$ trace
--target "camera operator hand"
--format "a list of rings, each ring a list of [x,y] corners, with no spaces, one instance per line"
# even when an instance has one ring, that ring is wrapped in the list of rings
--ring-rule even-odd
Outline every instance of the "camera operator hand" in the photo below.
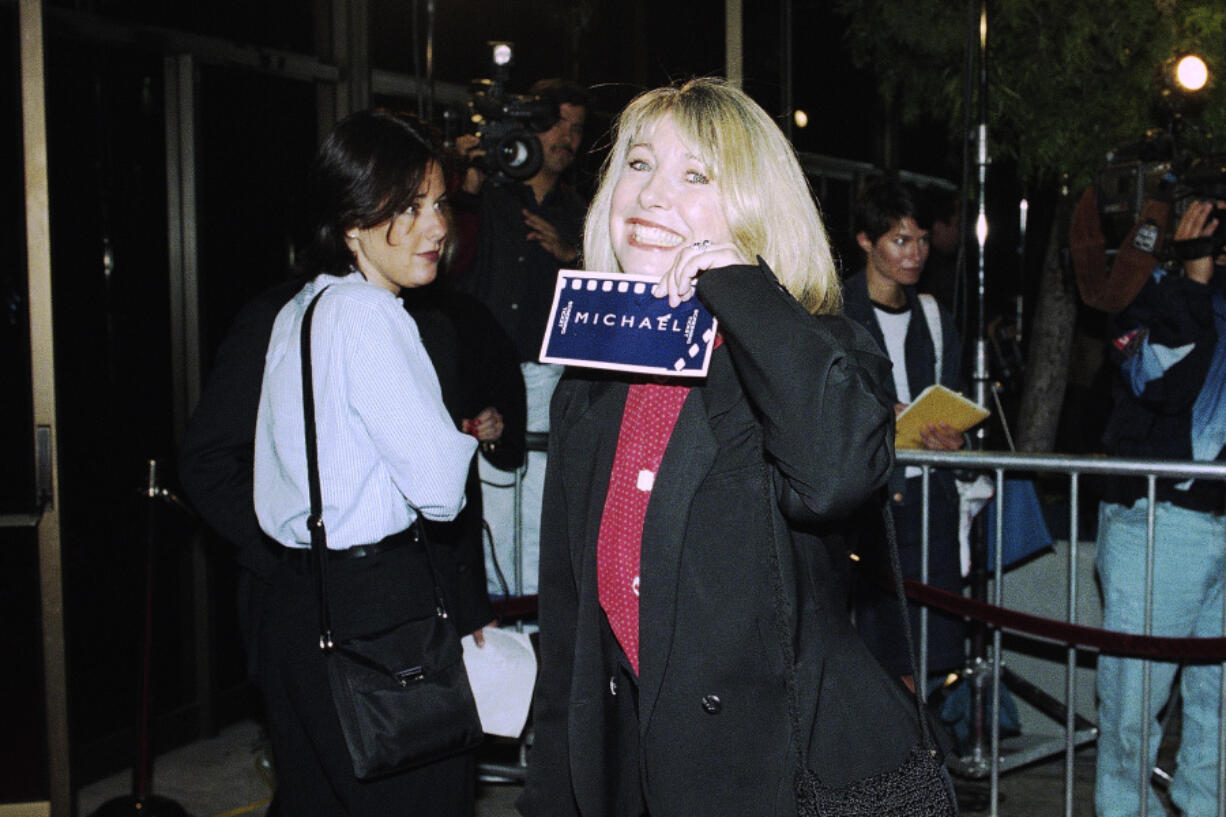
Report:
[[[555,226],[545,219],[529,210],[523,209],[524,222],[529,229],[527,236],[528,240],[537,242],[561,263],[566,264],[573,264],[578,261],[579,255],[578,250],[566,241],[561,235]]]
[[[1189,205],[1179,222],[1174,237],[1176,241],[1211,237],[1218,225],[1218,219],[1213,217],[1215,208],[1226,208],[1226,202],[1219,201],[1215,203],[1211,201],[1199,200]],[[1214,263],[1212,256],[1206,256],[1185,260],[1184,267],[1187,277],[1202,284],[1208,284],[1213,275]]]
[[[485,173],[473,163],[475,159],[485,154],[479,147],[481,141],[476,134],[463,134],[455,138],[455,151],[464,159],[467,166],[461,184],[461,190],[474,195],[480,192],[485,180]]]

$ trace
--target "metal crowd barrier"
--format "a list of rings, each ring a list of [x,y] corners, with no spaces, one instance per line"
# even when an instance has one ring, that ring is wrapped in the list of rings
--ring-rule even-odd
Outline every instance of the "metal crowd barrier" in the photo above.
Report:
[[[524,509],[523,504],[523,485],[528,466],[528,458],[526,454],[524,464],[515,470],[513,488],[512,574],[509,587],[510,597],[495,605],[496,610],[509,612],[516,620],[515,626],[522,631],[525,618],[535,618],[536,607],[535,598],[523,596],[525,566],[524,561],[523,538]],[[478,777],[482,783],[498,783],[523,782],[526,775],[528,751],[534,738],[530,722],[519,740],[514,760],[483,758],[478,764]],[[525,452],[545,452],[548,448],[548,432],[525,432]]]
[[[1099,457],[977,452],[938,452],[909,450],[897,452],[899,463],[922,467],[924,509],[921,554],[924,573],[920,579],[926,583],[929,554],[929,508],[931,468],[939,467],[993,474],[996,497],[1004,497],[1006,472],[1062,474],[1068,478],[1069,544],[1066,583],[1066,622],[1076,624],[1078,592],[1077,570],[1081,476],[1090,475],[1116,475],[1146,478],[1148,504],[1145,597],[1145,636],[1152,635],[1153,581],[1156,486],[1159,479],[1185,480],[1190,478],[1226,481],[1226,463],[1156,461]],[[1000,725],[1002,664],[1001,627],[992,627],[990,741],[987,756],[954,759],[950,767],[957,771],[974,773],[985,767],[990,781],[990,816],[999,814],[1000,776],[1002,770]],[[1066,644],[1065,722],[1063,748],[1065,759],[1064,816],[1074,817],[1074,753],[1077,746],[1093,739],[1098,730],[1079,729],[1074,706],[1077,690],[1076,668],[1077,644]],[[994,502],[995,533],[988,545],[995,552],[991,604],[1003,608],[1004,580],[1004,501]],[[1218,817],[1226,817],[1226,730],[1219,728],[1218,779]],[[1149,745],[1150,660],[1143,659],[1143,713],[1141,746]],[[1138,767],[1139,815],[1147,817],[1151,771],[1147,760]],[[1226,723],[1226,664],[1223,664],[1221,720]],[[927,638],[921,635],[921,676],[927,667]],[[926,634],[928,609],[921,608],[921,633]],[[1226,636],[1226,609],[1223,610],[1223,632]],[[1026,763],[1038,758],[1030,757],[1021,759]]]
[[[989,474],[995,479],[995,497],[1004,497],[1006,473],[1063,475],[1067,478],[1069,546],[1066,570],[1066,623],[1077,624],[1079,520],[1081,477],[1089,475],[1113,475],[1146,478],[1149,513],[1147,524],[1146,615],[1145,635],[1151,635],[1152,624],[1155,505],[1157,479],[1210,479],[1226,482],[1226,463],[1156,461],[1101,457],[981,452],[898,451],[898,463],[922,468],[923,530],[921,540],[922,582],[926,584],[929,555],[929,508],[931,468],[946,468]],[[1064,816],[1074,817],[1074,755],[1077,747],[1094,741],[1098,730],[1074,711],[1077,694],[1077,644],[1066,644],[1066,679],[1063,706],[1065,736],[1054,745],[1040,744],[1013,758],[1013,768],[1058,753],[1064,753]],[[1002,676],[1002,627],[991,627],[991,648],[987,667],[977,669],[991,677],[990,743],[984,752],[949,760],[956,774],[989,778],[989,816],[998,817],[1002,766],[1000,723]],[[1003,608],[1005,573],[1004,562],[1005,502],[994,502],[995,532],[988,546],[994,549],[991,604]],[[521,492],[524,469],[517,470],[515,487],[514,588],[522,588],[523,569]],[[519,764],[484,763],[481,767],[484,780],[522,780],[530,734],[521,741]],[[1219,788],[1218,817],[1226,817],[1226,730],[1219,729]],[[1148,793],[1152,771],[1146,762],[1138,771],[1139,814],[1147,817]],[[1145,660],[1143,671],[1144,719],[1142,725],[1142,745],[1148,745],[1150,662]],[[921,607],[920,653],[921,678],[927,673],[927,607]],[[530,433],[526,444],[529,451],[546,451],[548,434]],[[1222,722],[1226,724],[1226,663],[1223,668]],[[1023,632],[1024,637],[1043,640],[1041,636]],[[1226,637],[1226,613],[1224,609],[1222,634]]]

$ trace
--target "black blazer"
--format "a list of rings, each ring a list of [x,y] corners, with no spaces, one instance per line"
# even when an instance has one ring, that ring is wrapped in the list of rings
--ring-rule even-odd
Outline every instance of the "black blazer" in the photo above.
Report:
[[[795,814],[792,787],[794,764],[771,551],[781,555],[805,728],[811,764],[832,786],[892,768],[902,761],[919,734],[914,701],[874,663],[849,624],[844,587],[822,537],[885,482],[892,465],[893,410],[883,389],[889,367],[865,332],[840,316],[810,317],[762,265],[707,271],[698,282],[698,295],[718,318],[725,343],[714,352],[709,377],[695,385],[683,407],[656,478],[643,529],[640,610],[640,674],[637,724],[646,807],[653,817]],[[596,542],[628,384],[627,380],[571,370],[554,395],[542,527],[540,616],[542,668],[535,704],[536,735],[520,809],[525,815],[616,815],[618,702],[610,682],[618,669],[602,645],[603,614],[596,594]]]

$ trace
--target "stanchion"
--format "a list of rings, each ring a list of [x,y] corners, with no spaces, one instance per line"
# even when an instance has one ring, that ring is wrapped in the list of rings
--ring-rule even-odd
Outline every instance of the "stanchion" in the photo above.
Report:
[[[160,539],[160,510],[164,502],[171,497],[167,490],[158,487],[156,460],[150,460],[148,464],[148,478],[146,496],[144,613],[139,674],[139,692],[135,760],[133,771],[133,794],[106,801],[90,817],[188,817],[186,810],[174,800],[151,794],[153,760],[151,747],[153,606],[156,556]]]

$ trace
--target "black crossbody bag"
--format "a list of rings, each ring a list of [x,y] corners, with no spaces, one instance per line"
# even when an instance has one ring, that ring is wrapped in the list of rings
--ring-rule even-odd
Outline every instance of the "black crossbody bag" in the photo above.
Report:
[[[459,637],[447,614],[434,560],[419,517],[414,527],[429,562],[436,610],[429,616],[405,620],[382,631],[333,641],[327,582],[328,552],[319,477],[311,359],[311,320],[322,290],[312,300],[304,314],[301,335],[303,395],[310,504],[309,529],[319,597],[320,625],[320,649],[325,652],[332,696],[357,779],[366,780],[401,771],[471,749],[482,741],[483,733],[463,660]]]

